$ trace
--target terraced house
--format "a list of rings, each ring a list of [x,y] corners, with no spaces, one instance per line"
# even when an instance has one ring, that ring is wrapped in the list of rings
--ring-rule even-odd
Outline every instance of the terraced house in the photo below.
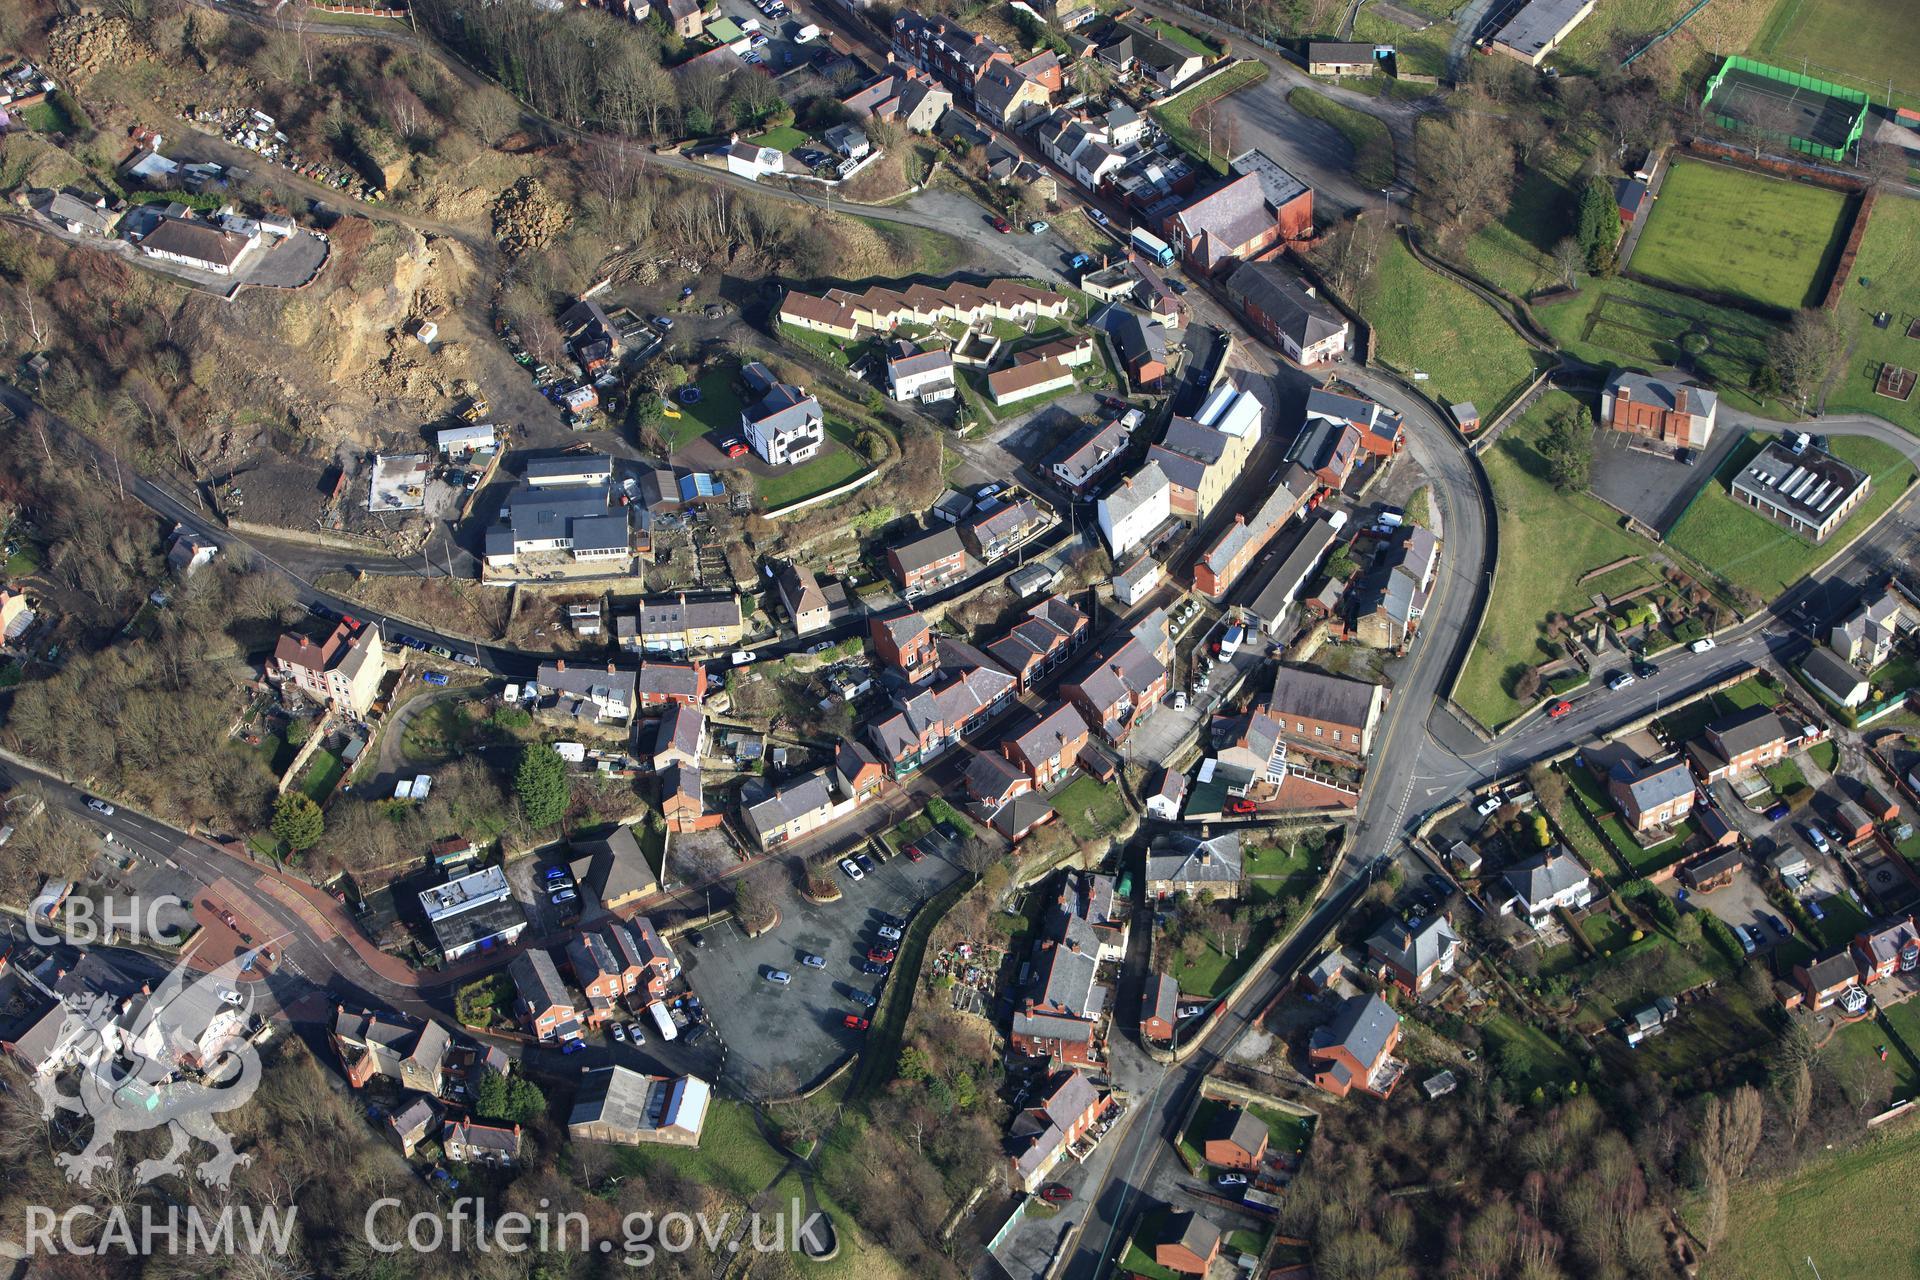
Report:
[[[1044,790],[1067,776],[1075,767],[1089,737],[1088,726],[1078,710],[1068,702],[1058,703],[1035,723],[1004,740],[1001,746],[1003,756],[1025,774],[1037,790]]]
[[[983,286],[957,280],[941,286],[914,284],[901,291],[877,285],[858,293],[836,287],[819,296],[790,290],[783,299],[779,320],[850,341],[865,331],[890,333],[901,323],[931,327],[947,321],[969,326],[996,319],[1024,325],[1041,318],[1064,318],[1072,308],[1069,297],[1013,280],[997,280]]]
[[[929,687],[907,692],[892,710],[868,728],[878,759],[895,780],[910,776],[948,750],[1016,697],[1017,682],[974,647],[943,637],[937,640],[941,671]]]
[[[1091,634],[1088,617],[1063,596],[1053,595],[1039,602],[1001,638],[987,646],[987,651],[1001,666],[1014,675],[1022,692],[1029,690],[1037,680],[1057,669],[1079,651]]]
[[[1218,599],[1232,587],[1286,524],[1302,511],[1319,487],[1316,480],[1303,466],[1291,465],[1252,517],[1236,512],[1235,521],[1196,563],[1194,570],[1194,590],[1211,598]]]
[[[1160,442],[1148,449],[1148,463],[1157,464],[1169,482],[1169,507],[1172,514],[1190,518],[1196,524],[1205,521],[1241,474],[1258,443],[1265,410],[1260,398],[1226,381],[1210,394],[1192,418],[1174,416]]]
[[[1006,48],[983,34],[976,33],[943,16],[924,17],[907,9],[896,14],[893,30],[893,56],[896,61],[935,74],[952,85],[963,102],[972,102],[981,79],[994,64],[1010,68],[1014,60]]]
[[[709,652],[733,648],[742,639],[745,630],[738,597],[694,598],[682,593],[676,596],[643,599],[636,614],[615,619],[616,636],[621,648],[631,652],[662,653]]]
[[[944,112],[953,106],[953,94],[917,67],[897,65],[841,100],[843,105],[857,117],[897,122],[910,133],[930,133]]]
[[[1170,686],[1173,651],[1165,610],[1155,610],[1132,628],[1120,642],[1095,659],[1089,669],[1061,685],[1062,694],[1079,707],[1088,722],[1110,742],[1123,743],[1137,723],[1164,698]]]
[[[1239,308],[1251,326],[1297,363],[1309,367],[1336,359],[1344,353],[1350,329],[1346,317],[1319,297],[1313,287],[1285,268],[1274,262],[1247,262],[1234,271],[1225,288],[1230,301]]]
[[[1049,471],[1063,485],[1077,494],[1091,491],[1126,453],[1131,443],[1132,433],[1141,420],[1139,410],[1130,410],[1101,422],[1090,425],[1068,443],[1060,454],[1049,465]]]
[[[869,631],[876,655],[882,663],[902,673],[909,684],[917,684],[934,674],[939,667],[935,634],[923,615],[917,612],[908,612],[891,617],[874,617],[869,620]]]

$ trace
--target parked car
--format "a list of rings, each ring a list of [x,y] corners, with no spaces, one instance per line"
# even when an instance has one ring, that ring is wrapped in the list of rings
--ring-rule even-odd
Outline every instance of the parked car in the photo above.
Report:
[[[1109,225],[1109,218],[1100,210],[1089,205],[1086,209],[1087,217],[1097,225],[1104,227]]]
[[[871,857],[865,854],[856,854],[853,858],[862,871],[870,874],[875,871],[875,865]]]
[[[1059,1184],[1050,1184],[1041,1188],[1038,1194],[1039,1198],[1048,1204],[1064,1204],[1072,1201],[1074,1197],[1071,1189]]]
[[[864,873],[852,858],[843,858],[839,864],[844,873],[852,880],[857,881],[864,879]]]
[[[1229,812],[1234,815],[1248,815],[1254,813],[1256,808],[1255,802],[1245,798],[1237,798],[1230,803]]]
[[[867,953],[867,959],[875,963],[886,964],[895,960],[898,952],[893,948],[880,945],[870,947]]]
[[[1014,230],[1013,224],[1003,217],[995,216],[989,219],[993,229],[1002,234],[1011,234]]]
[[[791,975],[787,971],[775,969],[768,969],[764,975],[767,981],[780,985],[791,985]]]
[[[1715,641],[1710,637],[1695,641],[1691,646],[1691,651],[1695,653],[1705,653],[1715,648]]]
[[[861,1031],[867,1031],[870,1027],[869,1019],[853,1014],[846,1014],[843,1019],[843,1024],[846,1028]]]
[[[735,666],[748,665],[755,661],[756,655],[750,651],[734,651],[729,654],[731,664]]]
[[[1748,926],[1743,925],[1735,925],[1734,930],[1745,953],[1751,955],[1756,951],[1756,943],[1749,934]]]
[[[559,906],[577,899],[577,890],[571,887],[563,887],[553,891],[550,895],[550,901],[554,906]]]
[[[1182,281],[1178,279],[1169,277],[1166,282],[1171,290],[1178,296],[1184,296],[1188,291],[1188,286]]]
[[[610,1023],[609,1029],[611,1037],[618,1042],[624,1043],[626,1039],[625,1030],[623,1025],[617,1022]]]
[[[917,844],[911,844],[905,848],[905,853],[909,861],[917,863],[923,860],[925,855]]]
[[[1803,833],[1810,844],[1823,855],[1830,851],[1830,844],[1817,822],[1808,822],[1803,827]]]
[[[896,941],[900,939],[903,932],[898,928],[891,925],[880,925],[876,931],[881,940]]]
[[[575,1039],[564,1042],[561,1046],[562,1055],[571,1055],[585,1050],[587,1046],[582,1040]]]
[[[729,438],[721,442],[720,447],[729,459],[735,459],[745,456],[749,450],[748,445],[742,440],[738,438]]]
[[[1787,939],[1791,937],[1791,931],[1783,919],[1775,913],[1767,912],[1764,916],[1766,922],[1780,939]]]
[[[112,816],[116,811],[115,806],[98,798],[87,798],[86,807],[90,810],[103,816]]]
[[[1027,229],[1030,233],[1037,234],[1043,233],[1049,229],[1050,224],[1044,220],[1035,220],[1030,222]]]
[[[883,926],[903,930],[907,923],[904,918],[887,912],[882,911],[874,914]]]
[[[1497,795],[1489,795],[1478,802],[1475,807],[1475,812],[1478,816],[1486,817],[1497,811],[1503,803],[1502,799]]]
[[[1817,900],[1808,897],[1804,904],[1813,920],[1817,923],[1824,921],[1825,913]]]
[[[818,968],[826,968],[826,962],[825,958],[816,954],[808,953],[802,955],[802,964],[807,967]]]
[[[1618,671],[1609,676],[1607,683],[1609,689],[1616,691],[1626,688],[1635,683],[1635,677],[1631,672],[1623,671]]]
[[[1229,1172],[1219,1175],[1216,1179],[1216,1185],[1223,1188],[1232,1187],[1244,1187],[1249,1182],[1245,1174]]]
[[[1185,710],[1188,705],[1188,696],[1185,691],[1176,691],[1173,700],[1173,705],[1176,710]]]
[[[650,318],[650,322],[657,328],[664,330],[672,330],[674,322],[670,317],[663,315],[656,315]]]
[[[1651,678],[1659,674],[1659,666],[1643,659],[1636,658],[1633,665],[1635,673],[1641,678]]]
[[[877,1006],[877,998],[868,992],[856,989],[849,993],[851,999],[857,1004],[870,1010]]]
[[[1424,876],[1424,881],[1439,898],[1444,899],[1453,893],[1455,887],[1452,882],[1442,875],[1435,873],[1429,873]]]
[[[861,968],[862,972],[871,976],[885,976],[889,970],[889,965],[874,961],[862,961]]]
[[[693,929],[688,932],[686,936],[695,948],[704,948],[705,942],[703,933],[697,929]]]
[[[1769,821],[1780,821],[1788,816],[1789,808],[1785,803],[1777,803],[1765,810],[1764,817]]]

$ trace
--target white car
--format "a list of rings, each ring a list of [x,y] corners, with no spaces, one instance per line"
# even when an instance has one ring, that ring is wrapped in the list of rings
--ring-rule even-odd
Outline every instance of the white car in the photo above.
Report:
[[[1478,816],[1485,817],[1497,811],[1504,803],[1498,795],[1491,795],[1481,800],[1475,807],[1475,811]]]
[[[730,655],[730,660],[733,666],[748,665],[755,661],[756,655],[750,651],[733,651]]]
[[[1691,646],[1691,651],[1695,653],[1704,653],[1710,651],[1716,647],[1714,639],[1710,637],[1695,641]]]
[[[243,1001],[241,996],[237,991],[229,989],[222,989],[219,993],[220,1000],[230,1005],[237,1006],[242,1005]]]
[[[876,930],[877,934],[881,939],[889,941],[898,941],[902,935],[900,928],[889,925],[881,925]]]
[[[1635,683],[1635,678],[1631,672],[1621,672],[1608,681],[1609,690],[1617,691],[1630,686]]]
[[[845,858],[840,861],[840,866],[850,879],[857,881],[864,879],[864,874],[856,863],[850,858]]]
[[[625,1031],[623,1025],[617,1022],[610,1023],[610,1033],[615,1041],[624,1043],[626,1039]]]
[[[1188,704],[1188,695],[1183,691],[1176,691],[1173,701],[1173,705],[1176,710],[1183,710],[1187,708]]]
[[[89,798],[86,802],[86,807],[93,812],[106,816],[112,816],[116,811],[113,805],[97,798]]]

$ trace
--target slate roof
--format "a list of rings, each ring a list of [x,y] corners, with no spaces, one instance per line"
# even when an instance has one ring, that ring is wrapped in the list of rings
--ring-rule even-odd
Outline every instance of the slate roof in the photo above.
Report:
[[[1419,975],[1439,963],[1447,948],[1458,943],[1459,939],[1446,915],[1438,915],[1415,928],[1397,920],[1391,920],[1367,940],[1367,947],[1372,954],[1406,972]]]
[[[1717,406],[1717,394],[1712,390],[1694,385],[1677,383],[1630,371],[1619,371],[1608,381],[1608,391],[1617,393],[1622,388],[1629,390],[1633,402],[1654,404],[1665,410],[1672,411],[1677,409],[1677,393],[1684,388],[1688,399],[1688,412],[1695,416],[1709,416]]]
[[[910,574],[951,557],[964,555],[964,546],[957,529],[949,524],[943,526],[894,548],[893,552],[904,573]]]
[[[691,665],[654,662],[642,662],[635,676],[635,687],[643,694],[662,696],[697,697],[699,693],[699,669]]]
[[[1589,878],[1585,869],[1566,852],[1556,852],[1550,855],[1544,855],[1509,869],[1504,877],[1522,901],[1530,905],[1545,901]]]
[[[815,812],[831,804],[832,798],[824,772],[815,772],[780,783],[766,798],[748,806],[746,812],[751,825],[758,831],[770,831],[783,826],[808,813]]]
[[[963,781],[968,793],[988,800],[999,800],[1007,795],[1010,789],[1026,780],[1026,775],[1009,760],[992,752],[979,751],[974,753],[963,775]]]
[[[1091,731],[1076,706],[1064,701],[1059,703],[1039,721],[1009,740],[1012,746],[1028,760],[1042,765],[1071,742],[1084,740]]]
[[[690,760],[697,760],[704,728],[704,718],[698,707],[676,702],[660,720],[655,747],[656,756],[665,753],[671,749],[681,752]]]
[[[535,948],[517,955],[510,964],[509,971],[519,995],[539,1013],[555,1006],[572,1008],[572,998],[548,952],[540,948]]]
[[[1392,1030],[1399,1023],[1399,1015],[1377,994],[1351,997],[1329,1023],[1315,1029],[1310,1040],[1314,1049],[1343,1047],[1360,1063],[1371,1069],[1385,1053]]]
[[[609,666],[567,666],[563,668],[556,664],[544,663],[537,668],[535,681],[543,690],[578,697],[593,697],[599,691],[615,694],[629,707],[633,705],[638,672],[614,669]]]
[[[1171,1026],[1177,1022],[1178,998],[1178,984],[1171,976],[1164,973],[1157,973],[1149,977],[1143,993],[1143,1021],[1147,1018],[1157,1018]]]
[[[1274,262],[1251,262],[1239,267],[1227,283],[1228,292],[1242,296],[1303,349],[1347,329],[1346,317],[1322,299],[1309,293],[1306,285],[1298,276]]]
[[[1839,986],[1858,981],[1859,968],[1852,954],[1844,949],[1834,954],[1820,959],[1806,966],[1808,980],[1815,991],[1824,991]]]
[[[1157,461],[1149,461],[1124,482],[1100,500],[1106,505],[1112,522],[1117,525],[1136,508],[1153,500],[1156,493],[1168,487],[1169,479],[1163,467]]]
[[[1609,779],[1624,786],[1633,804],[1643,812],[1688,795],[1694,788],[1693,778],[1683,761],[1675,759],[1664,763],[1635,768],[1624,761],[1616,761],[1609,772]]]
[[[1720,753],[1728,758],[1786,739],[1789,733],[1785,721],[1769,707],[1755,706],[1707,725],[1705,732],[1709,739],[1716,743]]]
[[[1280,666],[1268,703],[1274,714],[1284,720],[1288,717],[1310,718],[1358,730],[1364,728],[1379,686],[1296,667]]]
[[[1240,835],[1236,830],[1220,834],[1203,836],[1180,831],[1157,839],[1149,849],[1146,861],[1146,879],[1150,884],[1165,881],[1235,883],[1241,879],[1243,865]]]
[[[1259,1153],[1270,1137],[1266,1124],[1245,1107],[1230,1107],[1217,1112],[1207,1134],[1207,1142],[1224,1141],[1251,1155]]]

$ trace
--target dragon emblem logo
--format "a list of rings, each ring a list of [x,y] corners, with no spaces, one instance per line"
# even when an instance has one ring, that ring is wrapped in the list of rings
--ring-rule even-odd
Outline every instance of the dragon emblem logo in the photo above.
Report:
[[[63,1111],[89,1117],[93,1130],[84,1150],[55,1157],[71,1180],[85,1187],[113,1163],[113,1147],[118,1134],[167,1127],[171,1144],[165,1155],[136,1164],[133,1177],[143,1185],[169,1174],[183,1176],[193,1138],[213,1148],[213,1156],[199,1162],[194,1173],[207,1185],[227,1187],[234,1171],[253,1157],[235,1152],[231,1136],[216,1123],[217,1114],[241,1107],[255,1094],[262,1073],[259,1051],[244,1033],[253,1016],[251,993],[240,977],[258,951],[243,954],[207,974],[188,974],[185,956],[150,995],[123,1001],[97,994],[65,999],[66,1014],[55,1055],[64,1069],[44,1072],[35,1080],[46,1120]],[[61,1090],[66,1080],[78,1081],[74,1093]]]

